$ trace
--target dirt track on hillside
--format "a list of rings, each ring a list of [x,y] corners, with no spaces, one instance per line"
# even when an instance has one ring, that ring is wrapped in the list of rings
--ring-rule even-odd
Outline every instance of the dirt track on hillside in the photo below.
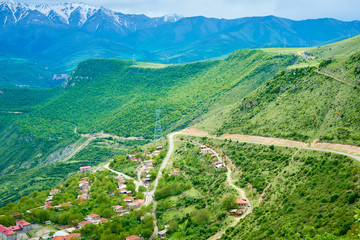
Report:
[[[282,146],[302,147],[306,148],[307,147],[326,150],[330,150],[342,152],[360,156],[360,146],[342,144],[332,143],[317,142],[317,141],[312,142],[310,147],[308,143],[297,141],[277,138],[247,135],[235,134],[225,134],[220,136],[220,138],[227,138],[239,141],[254,143]],[[205,131],[199,129],[193,128],[185,128],[182,132],[186,134],[199,136],[201,137],[205,136],[210,137],[217,137],[214,135],[212,135]]]

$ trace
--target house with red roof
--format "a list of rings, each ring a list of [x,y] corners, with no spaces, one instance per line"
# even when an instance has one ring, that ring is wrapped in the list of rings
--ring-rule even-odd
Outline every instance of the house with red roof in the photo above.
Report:
[[[81,239],[81,233],[72,233],[66,236],[57,236],[51,239],[52,240],[77,240]]]
[[[17,238],[17,233],[14,231],[0,224],[0,239],[5,240],[16,240]]]
[[[16,225],[21,227],[23,231],[26,231],[27,232],[31,230],[32,224],[26,221],[22,220],[17,222],[16,221]]]
[[[249,203],[247,199],[236,199],[235,202],[237,204],[238,208],[244,208],[248,207],[248,203]]]
[[[90,220],[99,220],[100,219],[100,215],[94,214],[89,214],[88,216],[87,214],[87,219]]]
[[[125,238],[127,240],[143,240],[143,238],[136,235],[132,235]]]
[[[80,228],[88,224],[93,224],[91,222],[87,221],[83,221],[79,223],[78,224],[78,228]]]
[[[125,202],[129,203],[134,201],[134,197],[129,197],[131,196],[127,197],[123,200],[125,200]]]
[[[52,196],[62,191],[58,189],[54,189],[50,191],[50,195]]]
[[[115,206],[113,206],[113,208],[115,212],[115,213],[119,213],[123,210],[123,206],[117,205]]]
[[[61,203],[60,206],[64,207],[68,207],[72,206],[72,203],[71,202],[67,202],[65,203]]]
[[[134,200],[134,203],[141,205],[145,203],[145,200],[141,199],[136,199],[138,200]]]
[[[88,199],[88,195],[78,195],[78,199],[82,201],[86,201]]]

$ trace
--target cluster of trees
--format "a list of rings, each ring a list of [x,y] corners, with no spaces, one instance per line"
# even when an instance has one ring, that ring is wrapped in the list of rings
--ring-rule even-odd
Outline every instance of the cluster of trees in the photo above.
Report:
[[[251,173],[260,168],[259,174],[263,171],[266,182],[272,182],[271,186],[264,196],[264,200],[259,206],[254,208],[253,213],[249,215],[234,228],[230,228],[224,235],[222,239],[278,239],[282,238],[335,239],[342,237],[346,239],[358,235],[360,230],[359,224],[354,216],[356,210],[359,206],[360,188],[360,166],[358,162],[342,155],[304,150],[297,152],[291,165],[286,164],[285,156],[290,158],[294,150],[282,147],[275,147],[216,140],[210,143],[222,148],[241,170],[242,175],[239,183],[243,185],[248,183],[256,184],[257,178]],[[230,209],[232,196],[230,195],[223,199],[223,207]],[[269,172],[264,173],[264,168],[269,168]],[[278,175],[277,181],[273,181],[275,175]],[[282,173],[283,168],[288,169]],[[253,170],[249,170],[253,165]]]
[[[231,193],[231,189],[226,185],[226,171],[222,170],[218,171],[214,170],[213,161],[210,155],[204,156],[200,154],[200,149],[192,144],[183,142],[176,150],[173,163],[173,167],[180,170],[180,175],[168,175],[174,169],[167,169],[160,180],[155,196],[158,201],[156,214],[160,228],[166,224],[168,227],[168,233],[169,239],[206,239],[215,234],[224,223],[225,218],[229,215],[226,204],[222,204]]]

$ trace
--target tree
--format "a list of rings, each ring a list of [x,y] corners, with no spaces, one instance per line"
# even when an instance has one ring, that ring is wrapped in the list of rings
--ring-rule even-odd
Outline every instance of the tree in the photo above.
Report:
[[[114,215],[114,211],[111,209],[107,208],[103,210],[101,215],[106,218],[110,218]]]
[[[157,149],[155,148],[157,147],[154,146],[150,147],[149,151],[152,153],[153,152]]]
[[[203,225],[206,224],[209,219],[210,215],[208,209],[203,209],[199,210],[195,210],[192,214],[192,221],[199,225]]]
[[[228,195],[223,199],[222,203],[222,207],[227,210],[230,210],[236,208],[235,199],[236,199],[234,195]]]
[[[74,214],[70,214],[68,221],[68,225],[69,225],[73,226],[82,221],[82,217],[83,218],[81,214],[77,213],[72,213]]]

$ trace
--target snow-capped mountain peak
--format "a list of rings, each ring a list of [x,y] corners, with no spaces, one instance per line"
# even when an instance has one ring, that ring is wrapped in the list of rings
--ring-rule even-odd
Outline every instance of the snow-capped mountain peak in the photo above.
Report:
[[[54,13],[59,16],[63,19],[65,23],[69,24],[69,17],[70,19],[72,13],[76,11],[78,11],[80,15],[79,25],[81,25],[99,9],[100,8],[96,7],[90,6],[84,3],[63,3],[65,4],[47,5],[44,4],[40,5],[33,6],[29,7],[33,10],[36,10],[49,17],[50,13]]]
[[[167,22],[176,22],[185,17],[181,16],[183,15],[173,14],[169,14],[164,16],[163,17],[164,21]]]

